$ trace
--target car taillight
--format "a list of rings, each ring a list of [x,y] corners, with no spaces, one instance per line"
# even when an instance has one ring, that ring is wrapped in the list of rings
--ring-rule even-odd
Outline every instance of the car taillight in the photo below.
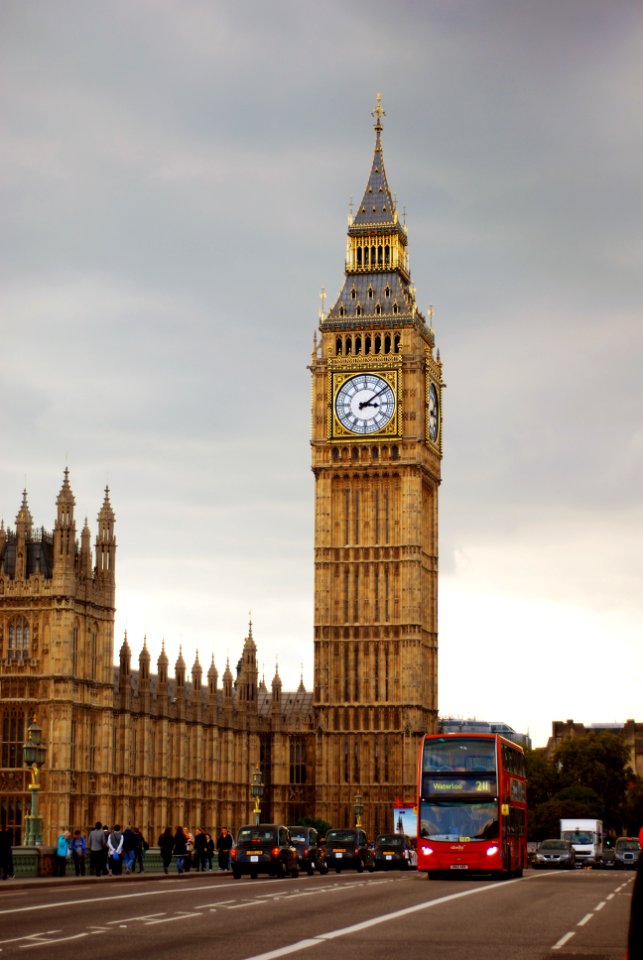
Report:
[[[237,854],[237,850],[236,848],[232,848],[230,852],[230,855],[232,859],[236,859]]]
[[[278,858],[280,853],[280,848],[278,847],[274,847],[271,852],[272,857],[274,858]]]
[[[305,847],[304,848],[303,855],[307,857],[309,854],[309,848]]]
[[[356,857],[359,856],[359,849],[357,846],[354,850],[354,854]]]

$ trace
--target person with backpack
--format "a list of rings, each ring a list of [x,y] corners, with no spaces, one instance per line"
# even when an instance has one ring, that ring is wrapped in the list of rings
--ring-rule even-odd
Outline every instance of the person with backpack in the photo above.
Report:
[[[119,824],[116,824],[110,833],[107,840],[108,852],[108,857],[111,875],[116,876],[122,875],[122,862],[124,840]]]

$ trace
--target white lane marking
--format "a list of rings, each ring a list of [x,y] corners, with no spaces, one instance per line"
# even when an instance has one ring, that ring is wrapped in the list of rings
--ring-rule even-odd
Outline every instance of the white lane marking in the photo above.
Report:
[[[572,931],[565,934],[551,949],[554,950],[559,950],[576,934]]]
[[[20,949],[25,949],[37,946],[41,946],[54,944],[72,940],[78,940],[86,937],[87,933],[83,932],[78,934],[54,939],[40,940],[22,944],[20,945]]]
[[[193,912],[191,913],[186,912],[161,919],[149,920],[145,922],[145,925],[156,925],[158,924],[172,922],[198,916],[202,916],[202,914],[198,912]]]
[[[119,918],[114,920],[104,922],[106,926],[114,926],[126,924],[131,922],[151,920],[156,917],[161,917],[166,915],[164,911],[150,914],[138,915],[130,917]]]
[[[130,900],[153,896],[157,897],[168,894],[176,897],[177,887],[159,890],[158,886],[150,891],[132,892],[104,897],[93,897],[71,900],[60,900],[56,902],[0,910],[0,916],[4,915],[54,909],[59,910],[64,907],[87,904],[94,904],[98,902],[102,904],[125,899]],[[183,882],[180,887],[181,891],[203,891],[202,884],[192,885]],[[209,889],[221,889],[217,884]],[[255,889],[259,886],[260,882],[255,884]],[[102,890],[107,889],[101,885]]]
[[[584,918],[578,922],[577,926],[583,926],[592,919],[593,913],[588,913],[590,914],[586,914]]]
[[[51,930],[42,932],[37,932],[17,937],[0,940],[0,945],[15,943],[18,943],[26,939],[41,938],[41,937],[50,936],[56,933],[61,933],[60,929]]]
[[[599,910],[603,909],[606,904],[606,901],[602,901],[594,908],[596,912],[601,911]]]
[[[388,914],[370,918],[365,921],[319,935],[312,939],[302,940],[290,945],[247,958],[247,960],[271,960],[332,940],[373,927],[373,926],[393,920],[449,902],[469,896],[507,888],[510,884],[522,882],[522,880],[513,880],[504,882],[501,888],[496,886],[478,887],[398,910]]]

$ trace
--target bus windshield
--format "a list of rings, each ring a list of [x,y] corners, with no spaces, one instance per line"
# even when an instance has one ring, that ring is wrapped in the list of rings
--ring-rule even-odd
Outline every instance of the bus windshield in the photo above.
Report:
[[[422,802],[420,814],[420,834],[422,838],[450,841],[489,840],[498,838],[498,804],[493,802],[482,803]]]
[[[423,761],[423,773],[439,772],[464,773],[496,773],[496,745],[494,741],[490,740],[463,737],[456,739],[438,739],[427,741],[425,745]]]

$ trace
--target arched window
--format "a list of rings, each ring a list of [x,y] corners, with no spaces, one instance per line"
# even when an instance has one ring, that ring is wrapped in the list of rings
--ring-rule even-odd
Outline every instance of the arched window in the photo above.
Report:
[[[8,659],[13,662],[22,663],[27,661],[29,657],[29,627],[25,617],[18,617],[9,623],[8,652]]]

